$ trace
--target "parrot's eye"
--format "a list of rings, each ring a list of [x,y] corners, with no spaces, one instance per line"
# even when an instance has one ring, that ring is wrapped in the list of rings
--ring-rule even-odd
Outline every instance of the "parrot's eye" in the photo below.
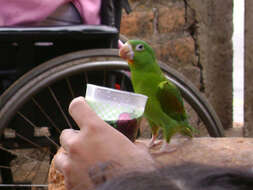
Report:
[[[137,50],[135,51],[143,51],[144,49],[144,45],[142,44],[138,44],[135,49]]]

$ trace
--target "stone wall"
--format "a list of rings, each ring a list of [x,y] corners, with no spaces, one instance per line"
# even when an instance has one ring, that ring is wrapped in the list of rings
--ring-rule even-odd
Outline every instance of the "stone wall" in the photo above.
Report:
[[[244,128],[245,136],[249,136],[253,137],[253,124],[252,126],[253,120],[253,87],[252,83],[253,79],[253,62],[252,64],[253,56],[253,45],[252,47],[253,41],[253,29],[252,25],[253,17],[253,1],[251,0],[246,0],[245,3],[245,92],[244,90],[245,96],[245,105],[244,109],[245,117],[245,123]]]
[[[130,39],[141,39],[147,41],[154,49],[159,60],[167,64],[181,73],[186,77],[206,96],[217,112],[225,128],[232,127],[232,33],[232,20],[233,0],[227,0],[223,1],[217,0],[130,0],[133,11],[130,15],[123,14],[121,29],[121,33]]]

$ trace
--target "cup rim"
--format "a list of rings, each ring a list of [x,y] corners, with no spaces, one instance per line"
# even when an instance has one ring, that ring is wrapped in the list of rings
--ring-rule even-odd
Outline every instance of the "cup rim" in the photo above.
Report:
[[[120,90],[114,89],[108,87],[100,86],[88,83],[87,85],[86,92],[86,97],[93,98],[95,97],[95,91],[98,89],[103,90],[109,92],[113,92],[117,94],[121,94],[134,97],[133,98],[133,102],[142,107],[145,107],[148,97],[145,95],[137,93]]]
[[[141,97],[145,99],[149,98],[145,95],[139,93],[131,92],[120,90],[114,89],[107,87],[100,86],[92,84],[87,84],[87,88],[88,90],[88,86],[93,87],[100,89],[107,90],[105,91],[110,91],[122,94],[126,94],[136,96],[137,96]]]

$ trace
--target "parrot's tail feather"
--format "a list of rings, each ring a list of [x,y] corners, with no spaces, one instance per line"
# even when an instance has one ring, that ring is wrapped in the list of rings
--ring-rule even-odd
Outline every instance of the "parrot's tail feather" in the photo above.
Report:
[[[192,131],[188,128],[184,128],[184,129],[180,131],[181,134],[185,136],[191,137],[192,139],[193,135]]]
[[[186,136],[193,137],[193,134],[199,134],[199,131],[195,128],[188,124],[188,122],[183,122],[183,126],[184,126],[182,129],[181,134],[185,135]]]
[[[195,128],[189,125],[186,127],[188,128],[194,133],[200,133],[198,132],[200,131]]]

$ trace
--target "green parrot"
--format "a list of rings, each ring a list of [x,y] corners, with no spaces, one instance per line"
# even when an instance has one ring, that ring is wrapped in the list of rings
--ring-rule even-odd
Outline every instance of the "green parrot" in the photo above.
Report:
[[[149,144],[149,148],[153,146],[158,135],[159,129],[162,129],[164,142],[162,146],[160,151],[164,152],[170,149],[168,145],[172,136],[177,133],[179,133],[185,136],[191,137],[193,136],[194,128],[189,125],[186,112],[184,106],[183,100],[180,92],[178,88],[171,82],[165,77],[156,61],[155,54],[153,50],[146,42],[139,40],[129,40],[120,48],[119,53],[120,57],[128,61],[131,73],[131,79],[134,90],[134,92],[146,95],[148,98],[144,114],[144,116],[147,120],[151,128],[152,134],[152,138]]]

